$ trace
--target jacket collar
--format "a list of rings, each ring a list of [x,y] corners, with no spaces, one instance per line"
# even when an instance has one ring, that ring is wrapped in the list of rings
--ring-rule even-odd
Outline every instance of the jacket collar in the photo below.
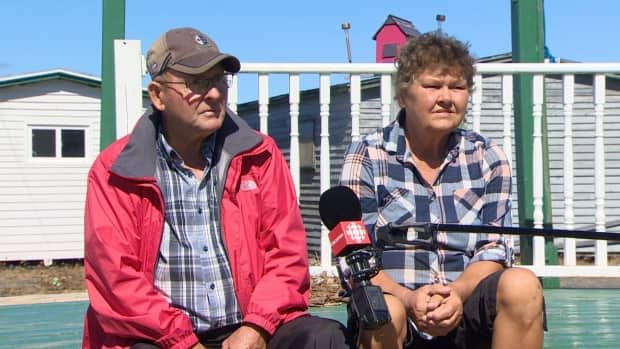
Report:
[[[112,172],[126,178],[142,179],[154,177],[156,162],[156,144],[158,128],[161,121],[161,113],[150,106],[140,118],[130,135],[127,143],[111,167]],[[224,178],[230,160],[239,153],[253,148],[261,142],[261,137],[229,108],[223,124],[218,131],[216,149],[217,156],[214,160],[218,168],[218,177]]]

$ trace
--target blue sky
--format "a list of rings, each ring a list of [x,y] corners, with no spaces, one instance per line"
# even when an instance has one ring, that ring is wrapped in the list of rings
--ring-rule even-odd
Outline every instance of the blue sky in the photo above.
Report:
[[[125,39],[141,40],[143,53],[157,36],[169,28],[183,26],[194,26],[212,36],[222,50],[237,55],[242,62],[347,62],[347,56],[344,33],[341,28],[341,22],[349,22],[352,57],[354,62],[374,62],[374,43],[372,37],[390,13],[409,20],[422,32],[437,28],[436,14],[446,15],[443,30],[470,44],[473,55],[480,57],[509,52],[511,48],[510,0],[382,0],[334,0],[292,1],[288,0],[240,1],[220,1],[126,0]],[[12,75],[56,68],[63,68],[98,76],[101,70],[102,0],[22,0],[2,2],[3,19],[0,23],[0,41],[3,47],[0,57],[0,76]],[[620,62],[620,43],[617,26],[620,0],[545,0],[547,44],[553,56],[587,62]]]

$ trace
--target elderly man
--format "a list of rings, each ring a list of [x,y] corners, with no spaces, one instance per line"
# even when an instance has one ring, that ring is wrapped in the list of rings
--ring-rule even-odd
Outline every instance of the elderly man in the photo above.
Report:
[[[310,282],[308,268],[306,236],[287,163],[271,138],[255,131],[227,108],[227,76],[238,72],[241,64],[236,57],[221,52],[210,37],[193,28],[177,28],[164,33],[148,50],[147,65],[152,81],[147,85],[152,107],[138,122],[131,134],[117,141],[102,151],[89,172],[85,220],[85,273],[90,302],[85,319],[83,348],[288,348],[348,348],[342,325],[335,321],[307,315]]]

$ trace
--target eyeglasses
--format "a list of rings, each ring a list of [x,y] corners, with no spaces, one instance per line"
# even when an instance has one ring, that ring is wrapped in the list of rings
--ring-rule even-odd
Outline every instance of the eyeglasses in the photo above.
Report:
[[[214,87],[221,88],[225,86],[228,87],[228,80],[227,75],[223,74],[212,78],[198,79],[193,80],[189,81],[176,81],[158,80],[154,80],[162,84],[182,84],[186,86],[190,90],[194,92],[202,92],[207,91]]]

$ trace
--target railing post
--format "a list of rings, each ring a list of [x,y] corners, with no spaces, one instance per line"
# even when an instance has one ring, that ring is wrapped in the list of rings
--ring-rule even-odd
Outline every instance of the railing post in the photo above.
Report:
[[[259,111],[260,131],[264,133],[264,134],[268,134],[268,126],[269,104],[269,87],[268,89],[269,78],[268,74],[261,73],[258,75],[259,91]]]
[[[564,225],[565,229],[574,229],[574,191],[573,187],[574,183],[573,178],[574,174],[573,153],[573,135],[572,126],[574,95],[574,74],[569,74],[564,76],[563,81],[563,100],[564,122],[564,170],[563,174],[564,196]],[[576,244],[575,239],[565,238],[564,243],[563,259],[564,265],[571,266],[576,266]]]
[[[359,121],[360,115],[361,93],[361,78],[359,74],[354,74],[350,76],[350,83],[351,117],[351,141],[358,141],[360,137],[360,130]]]
[[[534,208],[533,212],[534,228],[543,228],[543,222],[544,218],[543,209],[543,157],[542,134],[542,114],[544,98],[544,76],[536,73],[533,77],[533,162],[533,204]],[[533,266],[543,266],[545,263],[545,251],[544,247],[545,243],[544,237],[540,236],[535,236],[533,240]]]
[[[513,166],[513,161],[512,134],[511,130],[513,114],[513,77],[509,74],[504,74],[502,77],[502,109],[504,125],[503,126],[503,143],[502,147],[508,159],[510,165]]]
[[[593,92],[594,96],[595,120],[595,191],[596,213],[596,227],[597,231],[603,231],[606,229],[605,218],[605,157],[604,134],[604,114],[606,87],[604,74],[596,74],[594,80]],[[595,246],[595,264],[598,266],[607,266],[607,242],[603,240],[597,240]]]
[[[320,159],[320,180],[321,194],[331,187],[331,167],[330,162],[331,153],[329,137],[329,121],[330,99],[330,74],[320,74],[320,85],[319,98],[320,108],[321,130],[320,136],[321,140]],[[321,243],[321,265],[324,270],[331,268],[331,263],[332,259],[331,252],[331,246],[328,237],[328,229],[322,224]]]
[[[513,152],[512,143],[512,134],[511,130],[513,115],[513,77],[509,74],[502,74],[502,102],[503,124],[503,142],[502,147],[506,155],[513,174],[514,174]],[[512,209],[510,213],[512,222],[514,217]]]
[[[290,115],[290,141],[289,164],[294,184],[298,199],[298,202],[301,195],[300,186],[300,160],[299,137],[299,114],[300,92],[300,78],[298,74],[291,74],[289,77],[289,93]]]
[[[392,92],[391,85],[391,74],[382,74],[380,79],[381,83],[380,92],[381,90],[381,105],[382,125],[385,126],[390,122],[391,113],[392,95],[391,90]]]
[[[233,75],[229,77],[228,83],[229,83],[227,106],[235,113],[237,113],[238,95],[238,77],[237,75]]]
[[[482,82],[482,75],[478,74],[474,76],[474,84],[475,88],[472,95],[472,127],[473,131],[480,133],[480,124],[482,105],[482,95],[483,91]]]

